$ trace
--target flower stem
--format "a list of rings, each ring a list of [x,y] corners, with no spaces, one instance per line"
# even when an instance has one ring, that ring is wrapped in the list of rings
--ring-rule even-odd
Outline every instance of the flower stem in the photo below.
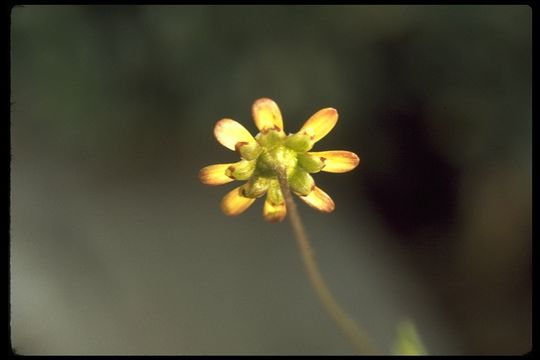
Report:
[[[305,267],[308,277],[316,293],[324,307],[346,336],[361,354],[375,354],[376,352],[371,342],[363,332],[337,303],[322,277],[317,264],[304,227],[289,188],[286,174],[283,169],[276,169],[277,175],[283,195],[285,199],[287,210],[289,217]]]

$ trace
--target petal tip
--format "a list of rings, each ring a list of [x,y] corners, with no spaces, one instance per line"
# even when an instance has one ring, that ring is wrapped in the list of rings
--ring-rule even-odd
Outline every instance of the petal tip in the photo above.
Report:
[[[274,223],[278,223],[283,221],[285,217],[285,215],[281,216],[282,215],[277,216],[273,215],[267,215],[269,216],[264,216],[264,218],[267,222]]]
[[[263,212],[263,216],[266,221],[273,223],[277,223],[283,221],[286,215],[286,207],[285,202],[277,205],[272,204],[268,199],[265,202]]]
[[[228,118],[220,119],[215,125],[214,130],[214,135],[218,142],[224,146],[231,150],[235,150],[235,147],[238,142],[244,142],[248,143],[255,142],[255,139],[253,137],[245,127],[236,121]]]
[[[354,166],[353,168],[356,168],[360,163],[360,159],[358,155],[354,153],[352,153],[351,152]]]
[[[324,108],[318,111],[307,120],[303,126],[300,131],[303,131],[310,135],[313,135],[313,139],[316,143],[330,132],[336,124],[338,119],[338,113],[336,109],[329,107],[328,108]]]
[[[221,203],[221,208],[224,214],[228,216],[235,216],[239,215],[249,208],[255,200],[254,198],[248,198],[242,195],[240,187],[234,189],[224,196]]]
[[[254,102],[253,107],[258,106],[262,104],[275,104],[275,103],[272,99],[265,97],[261,97]]]
[[[312,155],[320,156],[325,166],[321,170],[326,172],[337,173],[341,173],[348,172],[352,170],[358,166],[360,159],[355,153],[349,151],[337,150],[330,150],[332,151],[311,152]]]
[[[252,106],[252,116],[256,126],[262,132],[266,132],[272,129],[282,133],[283,129],[283,121],[280,109],[276,102],[268,98],[264,97],[255,101]]]
[[[337,109],[330,107],[324,109],[327,111],[328,115],[336,118],[336,121],[339,115]]]
[[[329,107],[327,108],[322,108],[324,109],[320,110],[320,114],[321,116],[325,116],[329,121],[334,123],[335,124],[338,120],[339,116],[338,112],[335,108]]]
[[[325,213],[329,213],[335,210],[335,204],[331,197],[322,190],[315,186],[309,194],[305,196],[300,196],[300,198],[310,206],[315,209]]]
[[[217,164],[215,165],[210,165],[203,168],[198,172],[198,177],[201,182],[206,185],[220,185],[228,183],[235,180],[226,174],[226,169],[232,164]]]

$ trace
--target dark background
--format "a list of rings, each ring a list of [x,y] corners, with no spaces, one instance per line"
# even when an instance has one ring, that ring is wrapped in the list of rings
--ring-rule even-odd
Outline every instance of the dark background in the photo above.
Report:
[[[11,341],[17,352],[29,354],[348,354],[354,351],[322,309],[308,284],[288,223],[268,224],[262,218],[262,200],[236,219],[225,217],[218,206],[222,196],[237,183],[211,188],[198,183],[198,170],[208,164],[236,161],[237,156],[217,143],[211,132],[217,119],[231,117],[256,133],[250,114],[253,101],[263,96],[276,100],[283,113],[286,131],[294,132],[317,110],[330,106],[338,110],[341,118],[332,132],[316,145],[315,150],[343,149],[356,152],[362,159],[360,166],[348,174],[317,173],[315,180],[337,203],[333,214],[320,214],[298,202],[324,275],[340,303],[374,339],[382,352],[390,353],[398,320],[412,318],[430,354],[521,354],[531,349],[532,40],[531,7],[502,6],[27,6],[13,8],[11,22]]]

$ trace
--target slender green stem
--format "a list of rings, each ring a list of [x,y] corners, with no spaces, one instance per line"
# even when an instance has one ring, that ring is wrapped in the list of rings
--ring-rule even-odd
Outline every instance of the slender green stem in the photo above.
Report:
[[[277,169],[278,178],[283,195],[285,199],[288,214],[306,270],[310,282],[324,307],[346,336],[361,354],[377,354],[371,342],[364,333],[345,312],[336,301],[326,284],[319,270],[304,227],[289,188],[286,175],[284,169]]]

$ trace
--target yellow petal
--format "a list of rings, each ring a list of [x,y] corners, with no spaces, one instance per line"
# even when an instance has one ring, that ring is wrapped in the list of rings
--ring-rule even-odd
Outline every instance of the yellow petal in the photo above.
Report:
[[[331,197],[322,190],[316,186],[315,186],[313,190],[306,196],[300,196],[300,198],[310,206],[320,211],[328,213],[334,211],[335,205]]]
[[[359,158],[355,153],[347,151],[324,151],[320,152],[309,152],[308,154],[316,156],[322,158],[324,166],[321,171],[336,173],[342,173],[347,172],[352,170],[359,164],[360,160]]]
[[[250,143],[255,142],[255,140],[248,130],[243,126],[237,122],[231,119],[222,119],[216,123],[214,130],[214,134],[217,140],[224,146],[231,150],[235,150],[236,144],[241,143]]]
[[[252,113],[254,121],[258,129],[262,132],[271,129],[275,129],[280,132],[283,131],[283,123],[282,116],[280,110],[278,106],[273,100],[266,98],[261,98],[254,102],[252,109]]]
[[[270,222],[280,222],[285,218],[286,214],[286,207],[284,202],[280,204],[276,205],[273,205],[267,198],[264,204],[263,213],[264,219]]]
[[[338,119],[338,115],[337,111],[333,108],[325,108],[320,110],[308,119],[300,130],[299,132],[304,132],[311,136],[314,142],[318,141],[328,134],[336,124]]]
[[[221,205],[223,212],[227,215],[231,216],[235,216],[240,214],[246,210],[255,200],[254,198],[248,198],[243,196],[240,191],[240,187],[238,187],[226,194],[222,200]]]
[[[209,185],[219,185],[228,183],[235,180],[234,179],[226,175],[226,171],[232,164],[220,164],[210,165],[205,167],[200,170],[199,174],[199,178],[202,183]]]

